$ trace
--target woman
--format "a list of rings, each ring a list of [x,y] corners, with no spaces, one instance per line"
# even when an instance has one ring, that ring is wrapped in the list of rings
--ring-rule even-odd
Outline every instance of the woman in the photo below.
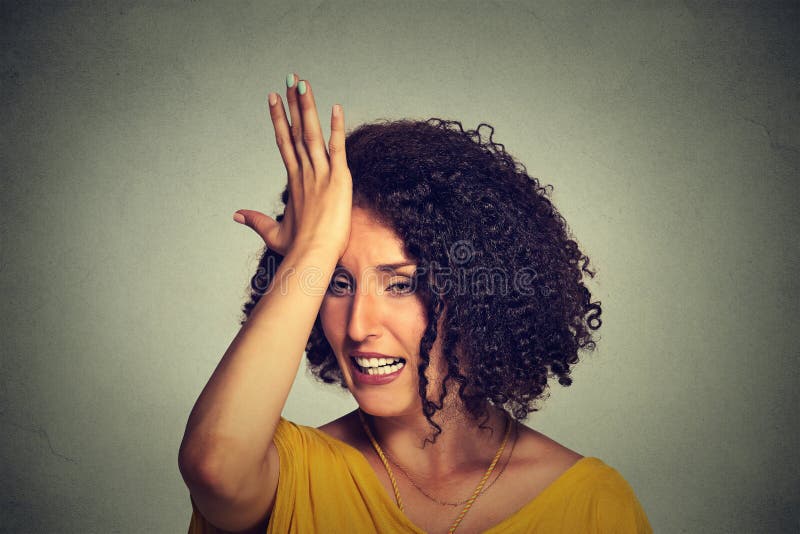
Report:
[[[650,532],[647,519],[630,487],[618,473],[595,458],[585,457],[520,424],[546,392],[548,376],[567,386],[580,349],[594,349],[592,334],[599,326],[601,309],[581,280],[592,271],[542,187],[498,144],[451,121],[400,121],[360,126],[345,138],[342,108],[333,106],[329,144],[325,146],[310,84],[292,74],[287,80],[288,121],[279,95],[269,95],[270,114],[288,177],[284,215],[274,220],[257,211],[239,210],[234,219],[253,228],[267,244],[240,331],[221,360],[190,415],[180,453],[180,469],[190,490],[194,511],[189,532]],[[279,417],[305,349],[311,369],[324,381],[348,387],[360,408],[317,429],[296,425]]]

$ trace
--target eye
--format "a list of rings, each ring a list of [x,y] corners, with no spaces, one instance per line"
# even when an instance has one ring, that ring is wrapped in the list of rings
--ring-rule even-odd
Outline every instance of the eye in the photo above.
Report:
[[[337,296],[344,296],[350,292],[350,283],[348,279],[341,275],[332,279],[328,287],[328,293]]]
[[[408,294],[414,292],[414,288],[412,284],[408,282],[404,281],[399,281],[401,282],[396,282],[390,285],[387,289],[390,293],[397,294]]]

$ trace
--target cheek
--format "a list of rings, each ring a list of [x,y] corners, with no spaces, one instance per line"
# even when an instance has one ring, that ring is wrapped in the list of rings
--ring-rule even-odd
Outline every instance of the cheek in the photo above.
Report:
[[[417,353],[419,348],[419,343],[425,332],[427,323],[425,310],[420,303],[409,303],[404,306],[398,307],[393,314],[393,321],[394,329],[400,338],[405,340],[405,344]]]
[[[323,332],[329,343],[335,348],[343,336],[345,331],[345,317],[341,305],[328,297],[325,297],[320,308],[319,315]]]

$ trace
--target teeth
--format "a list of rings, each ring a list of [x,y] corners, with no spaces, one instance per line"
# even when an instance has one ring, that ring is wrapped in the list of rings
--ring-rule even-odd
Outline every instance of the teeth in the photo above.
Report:
[[[362,372],[371,375],[382,375],[394,373],[404,367],[405,363],[400,358],[386,358],[368,359],[359,357],[355,359]]]
[[[358,365],[363,368],[376,368],[381,366],[390,365],[394,365],[401,362],[401,358],[370,358],[356,357],[355,360]]]

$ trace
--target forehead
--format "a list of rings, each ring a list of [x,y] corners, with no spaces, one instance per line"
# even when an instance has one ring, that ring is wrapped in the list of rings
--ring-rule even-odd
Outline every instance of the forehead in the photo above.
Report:
[[[382,264],[405,263],[411,261],[404,253],[402,240],[393,229],[379,222],[366,210],[354,206],[351,217],[351,231],[347,247],[342,257],[339,261],[339,265],[350,270],[356,270],[375,267]]]

